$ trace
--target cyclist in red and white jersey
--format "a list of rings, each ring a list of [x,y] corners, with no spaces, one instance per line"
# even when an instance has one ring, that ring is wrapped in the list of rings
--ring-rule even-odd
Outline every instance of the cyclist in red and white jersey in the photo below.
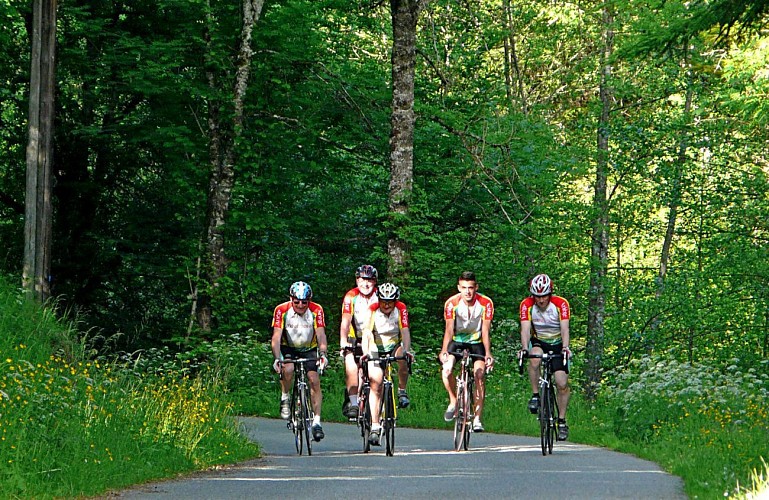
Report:
[[[558,426],[558,440],[568,440],[569,428],[566,422],[566,413],[570,395],[568,383],[568,365],[566,361],[571,357],[569,332],[570,308],[568,300],[553,294],[553,286],[550,277],[545,274],[539,274],[530,281],[530,295],[520,303],[521,343],[523,352],[541,354],[545,351],[551,351],[556,354],[563,353],[567,360],[560,358],[553,360],[555,382],[557,389],[557,399],[559,411]],[[539,402],[538,386],[540,359],[531,358],[528,367],[529,376],[533,394],[528,403],[528,408],[531,413],[537,413]]]
[[[325,318],[323,309],[319,304],[309,301],[312,297],[312,289],[306,282],[298,281],[291,285],[289,291],[290,300],[280,304],[274,310],[272,323],[273,331],[271,346],[275,360],[273,366],[275,371],[283,374],[280,381],[281,387],[280,416],[284,419],[289,419],[290,395],[293,386],[294,364],[282,364],[283,358],[309,358],[314,360],[307,364],[307,374],[311,391],[311,396],[314,415],[312,430],[314,440],[319,441],[325,436],[320,421],[322,398],[318,369],[322,370],[328,364],[327,353],[327,341],[325,333]]]
[[[406,305],[400,301],[400,289],[392,283],[384,283],[377,288],[378,303],[370,305],[371,314],[368,323],[363,329],[362,348],[365,355],[363,359],[368,361],[368,372],[371,391],[369,401],[372,417],[372,425],[369,438],[370,445],[379,445],[381,429],[379,412],[375,410],[379,407],[382,394],[383,371],[376,359],[381,355],[405,356],[413,362],[413,355],[410,351],[411,343],[408,311]],[[410,403],[406,390],[409,376],[408,369],[408,360],[398,360],[398,407],[405,408]]]
[[[344,359],[346,391],[343,406],[343,415],[349,418],[357,418],[358,408],[357,396],[358,392],[358,362],[363,352],[361,348],[361,337],[363,327],[368,324],[370,316],[370,306],[377,303],[376,287],[378,276],[377,269],[371,265],[363,265],[357,268],[355,275],[357,286],[346,293],[343,300],[340,328],[340,353]]]
[[[484,357],[474,361],[475,396],[476,410],[473,425],[474,432],[484,432],[481,420],[485,397],[485,372],[493,367],[494,360],[491,354],[490,327],[494,312],[493,301],[488,297],[477,292],[478,286],[475,274],[465,270],[458,279],[457,288],[459,292],[446,301],[444,307],[445,331],[439,360],[442,364],[442,379],[449,396],[449,404],[443,417],[447,422],[453,420],[456,407],[456,381],[452,373],[459,355],[450,355],[449,352],[460,352],[467,347],[470,353]]]

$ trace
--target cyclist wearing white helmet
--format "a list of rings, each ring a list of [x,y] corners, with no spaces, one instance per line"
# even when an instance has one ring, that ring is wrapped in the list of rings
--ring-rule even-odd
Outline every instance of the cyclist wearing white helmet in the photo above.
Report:
[[[320,419],[322,403],[322,396],[318,372],[327,366],[327,341],[325,333],[325,319],[323,308],[312,300],[312,290],[308,283],[299,281],[292,284],[289,289],[290,300],[275,307],[272,323],[273,331],[271,346],[275,360],[273,366],[275,371],[283,375],[280,380],[281,388],[280,414],[283,419],[289,419],[290,395],[293,384],[294,365],[280,362],[285,358],[311,358],[317,360],[307,364],[307,373],[310,384],[314,418],[312,430],[314,439],[319,442],[324,436]]]
[[[478,285],[475,273],[467,271],[461,273],[457,281],[458,293],[447,299],[444,305],[444,313],[445,327],[442,348],[439,354],[439,361],[442,365],[442,380],[449,396],[449,404],[444,414],[445,421],[449,422],[455,418],[456,404],[456,379],[452,374],[458,355],[450,355],[449,352],[460,352],[465,348],[472,354],[483,357],[474,360],[475,399],[476,405],[473,432],[483,432],[484,428],[481,421],[485,399],[485,373],[492,368],[494,360],[491,354],[490,330],[494,312],[494,304],[490,298],[478,292]]]
[[[379,440],[381,429],[379,412],[375,410],[379,405],[382,390],[383,374],[382,368],[376,360],[380,354],[385,355],[406,356],[408,360],[398,360],[398,407],[406,408],[410,403],[406,390],[409,376],[409,369],[408,364],[415,358],[410,351],[411,347],[409,316],[406,305],[400,301],[400,288],[391,283],[384,283],[377,288],[378,303],[370,305],[370,315],[368,323],[363,329],[362,348],[365,355],[363,359],[369,359],[368,372],[371,391],[369,400],[372,416],[372,424],[369,441],[373,445],[379,445]]]
[[[522,351],[527,353],[542,354],[545,350],[564,354],[567,359],[571,357],[569,332],[570,306],[566,299],[553,294],[553,286],[550,277],[545,274],[539,274],[530,281],[530,296],[524,299],[520,305],[521,339]],[[563,359],[557,358],[553,362],[555,379],[557,390],[557,401],[559,410],[558,427],[558,440],[568,440],[569,428],[566,422],[566,412],[570,396],[570,390],[568,384],[568,365]],[[531,413],[537,414],[539,402],[538,386],[540,359],[530,358],[528,366],[529,376],[532,389],[532,396],[528,403],[528,408]]]
[[[357,286],[346,293],[343,299],[340,329],[340,353],[344,360],[346,391],[343,404],[343,415],[354,420],[358,415],[358,362],[362,354],[361,343],[362,328],[367,324],[370,316],[370,306],[378,301],[376,290],[378,275],[377,269],[371,265],[362,265],[356,269],[355,277]]]

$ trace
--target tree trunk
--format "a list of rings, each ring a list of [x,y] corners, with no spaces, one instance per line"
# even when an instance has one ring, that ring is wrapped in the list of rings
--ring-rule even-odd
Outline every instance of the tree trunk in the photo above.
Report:
[[[56,14],[56,0],[33,0],[33,19],[28,140],[26,159],[25,244],[22,282],[24,288],[30,292],[39,303],[43,303],[50,295],[50,283],[52,216],[51,191],[52,185],[54,97]]]
[[[427,3],[427,0],[391,0],[391,9],[393,36],[392,57],[392,74],[393,88],[390,145],[390,165],[391,173],[389,191],[389,204],[391,224],[391,234],[388,241],[388,252],[390,263],[388,271],[388,278],[401,279],[406,273],[408,252],[407,243],[402,233],[407,221],[413,185],[413,157],[415,116],[414,111],[414,89],[416,42],[416,29],[419,15]]]
[[[604,346],[604,322],[606,298],[605,284],[608,265],[608,230],[609,208],[607,193],[607,186],[609,151],[609,114],[613,98],[610,58],[613,51],[613,40],[614,36],[613,25],[614,19],[611,4],[604,2],[602,19],[603,27],[603,49],[601,57],[601,73],[599,90],[602,107],[598,126],[597,141],[596,183],[594,193],[594,206],[591,257],[591,275],[589,297],[586,367],[587,384],[585,389],[587,399],[593,401],[596,397],[601,383]]]
[[[212,298],[215,294],[219,281],[226,273],[228,262],[225,251],[224,228],[234,182],[235,145],[242,132],[244,98],[247,90],[253,53],[251,47],[253,27],[258,20],[263,6],[264,0],[242,0],[243,23],[240,37],[235,78],[232,94],[232,123],[222,124],[219,103],[210,102],[208,123],[209,135],[209,149],[211,173],[209,184],[205,233],[203,239],[204,254],[202,259],[200,277],[193,290],[192,314],[196,316],[198,326],[204,333],[211,332],[213,316]],[[209,70],[208,77],[209,84],[215,92],[218,83],[213,72]]]

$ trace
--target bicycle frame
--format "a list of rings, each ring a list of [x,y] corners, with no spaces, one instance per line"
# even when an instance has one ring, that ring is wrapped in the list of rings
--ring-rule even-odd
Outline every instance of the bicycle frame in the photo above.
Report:
[[[392,364],[398,360],[409,359],[405,356],[395,356],[388,354],[368,361],[378,363],[383,372],[382,393],[377,410],[380,416],[380,422],[385,439],[385,450],[387,456],[393,456],[395,447],[395,431],[397,419],[397,412],[396,395],[393,384],[392,376]],[[359,415],[363,415],[361,429],[364,440],[364,453],[369,451],[368,437],[371,427],[371,411],[368,402],[370,395],[370,384],[366,375],[366,381],[361,384],[359,400],[361,405]],[[364,374],[368,373],[366,368]],[[361,395],[365,401],[361,400]]]
[[[475,398],[474,359],[485,359],[485,357],[480,355],[470,353],[468,349],[464,349],[460,352],[449,352],[450,355],[462,356],[459,361],[460,367],[456,377],[456,394],[457,398],[456,411],[456,415],[454,421],[454,447],[456,451],[464,450],[468,450],[470,437],[472,430],[472,422],[475,416]]]
[[[290,416],[287,426],[294,434],[297,453],[301,456],[305,447],[308,455],[312,455],[312,442],[310,433],[314,416],[311,399],[311,393],[307,378],[306,364],[314,359],[308,358],[298,358],[294,359],[287,359],[282,362],[284,364],[293,364],[295,368],[294,373],[294,379],[290,410]]]
[[[556,439],[557,431],[557,420],[559,411],[556,394],[556,388],[553,382],[553,361],[564,357],[562,353],[556,354],[551,351],[550,352],[539,354],[527,354],[526,358],[537,358],[542,360],[540,364],[539,387],[540,402],[537,414],[540,425],[541,448],[543,456],[545,455],[552,454],[553,444]],[[519,361],[520,370],[522,371],[522,357]]]

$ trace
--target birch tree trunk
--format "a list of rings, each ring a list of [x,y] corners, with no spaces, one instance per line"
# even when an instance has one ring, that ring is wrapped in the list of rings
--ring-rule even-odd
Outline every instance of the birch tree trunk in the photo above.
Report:
[[[392,75],[393,87],[390,144],[390,165],[391,173],[389,189],[389,205],[391,224],[391,234],[388,240],[388,253],[390,262],[388,273],[389,278],[400,279],[406,275],[408,248],[402,230],[407,223],[410,202],[413,186],[413,152],[415,116],[414,109],[414,88],[416,45],[416,29],[419,15],[429,0],[391,0],[391,9],[393,36],[392,57]]]
[[[211,172],[209,184],[205,233],[203,239],[203,257],[201,261],[200,279],[197,280],[192,294],[193,300],[192,313],[196,317],[198,326],[203,333],[211,331],[213,315],[212,300],[220,280],[226,273],[228,262],[226,255],[224,237],[224,228],[234,182],[235,145],[242,132],[243,114],[243,106],[248,84],[253,53],[251,47],[253,28],[260,16],[264,0],[242,0],[243,22],[240,37],[232,95],[232,118],[230,123],[222,123],[221,106],[218,102],[210,102],[208,122],[210,164]],[[209,85],[215,92],[218,83],[212,69],[207,75]],[[209,17],[209,23],[215,23],[213,19]]]
[[[604,327],[606,296],[605,284],[608,265],[608,238],[609,206],[607,194],[607,185],[609,154],[609,115],[613,99],[613,89],[611,85],[611,77],[612,69],[609,61],[612,55],[614,34],[613,28],[614,18],[611,4],[607,1],[603,5],[602,19],[603,29],[603,45],[601,57],[601,70],[599,90],[601,103],[601,114],[599,120],[597,135],[597,157],[596,176],[593,205],[593,222],[591,256],[591,273],[589,297],[586,367],[586,396],[588,400],[594,400],[599,390],[602,374],[602,365],[604,349]]]
[[[52,214],[51,192],[52,184],[54,99],[56,15],[57,0],[33,0],[33,19],[28,140],[26,155],[25,233],[23,273],[22,278],[23,287],[30,292],[39,303],[45,302],[51,293],[50,285]]]

